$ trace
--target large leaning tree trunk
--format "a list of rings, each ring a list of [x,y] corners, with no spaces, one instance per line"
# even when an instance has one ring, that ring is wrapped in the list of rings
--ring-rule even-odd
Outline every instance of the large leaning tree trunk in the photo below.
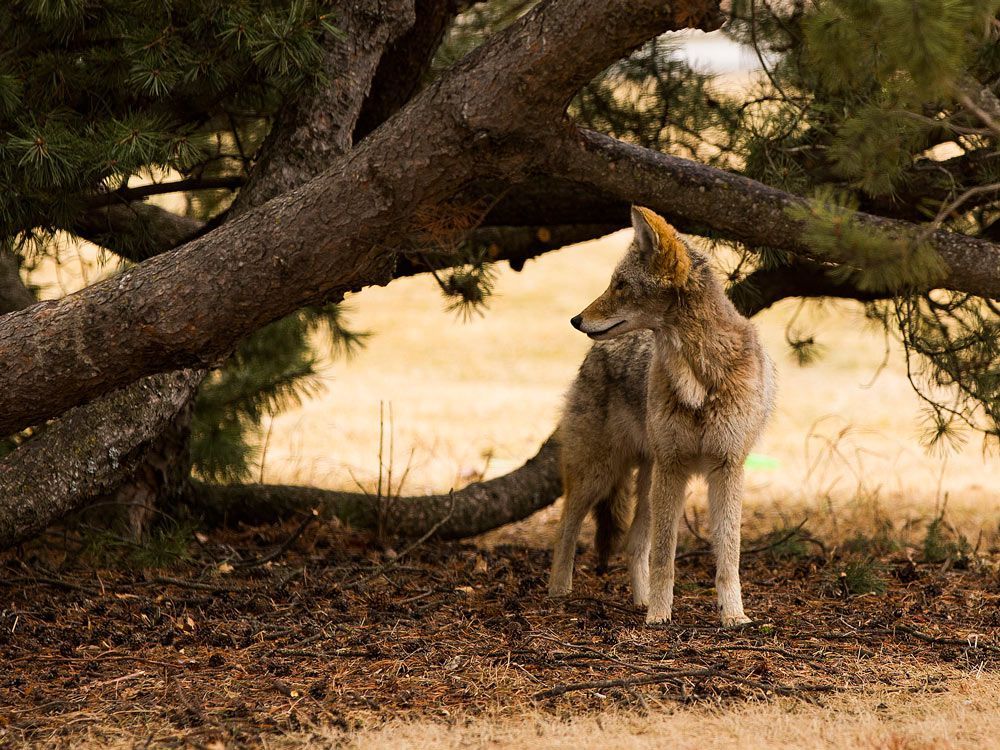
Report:
[[[717,1],[607,0],[544,0],[420,91],[418,77],[455,6],[432,0],[418,0],[414,10],[392,9],[405,28],[374,33],[377,23],[362,27],[343,87],[304,98],[282,115],[232,211],[204,226],[143,204],[99,207],[70,227],[83,236],[131,231],[135,225],[164,227],[151,256],[120,275],[58,301],[35,304],[0,319],[0,435],[42,423],[72,409],[95,409],[132,383],[188,367],[192,378],[223,360],[242,337],[304,306],[339,301],[348,293],[435,267],[422,239],[422,221],[441,212],[474,210],[487,197],[496,200],[478,232],[500,239],[496,259],[507,257],[514,266],[562,241],[584,239],[625,224],[629,202],[645,203],[683,228],[696,228],[755,247],[778,248],[795,258],[801,283],[790,284],[787,267],[756,277],[765,294],[738,302],[748,315],[789,294],[867,298],[881,294],[831,280],[825,273],[832,259],[819,256],[804,235],[805,222],[791,209],[806,208],[803,198],[730,173],[578,128],[564,117],[567,104],[582,86],[625,53],[664,31],[686,28],[716,29],[722,22]],[[941,273],[927,285],[993,298],[1000,297],[1000,246],[984,240],[859,211],[851,220],[858,227],[908,241],[926,242],[942,258]],[[453,524],[437,530],[450,535],[473,533],[544,505],[559,494],[552,441],[519,473],[446,496]],[[198,494],[224,505],[227,517],[239,516],[239,507],[295,506],[288,489],[203,487]],[[16,491],[0,495],[1,546],[35,531],[45,512],[22,515]],[[446,498],[439,497],[415,509],[399,529],[420,534],[440,523]],[[309,495],[309,500],[366,523],[371,509],[353,497],[335,493]],[[0,480],[16,488],[23,464],[0,462]],[[398,71],[386,49],[422,62]],[[79,496],[52,506],[51,519],[87,499]],[[486,501],[490,512],[471,512]]]

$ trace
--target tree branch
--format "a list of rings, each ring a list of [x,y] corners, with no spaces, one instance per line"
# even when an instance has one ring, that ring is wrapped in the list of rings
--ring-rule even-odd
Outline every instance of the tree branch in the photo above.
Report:
[[[196,219],[173,213],[154,205],[140,202],[125,204],[116,204],[91,209],[81,214],[73,225],[66,228],[74,234],[105,248],[130,261],[139,262],[174,249],[195,237],[204,229],[204,223]]]
[[[260,157],[254,168],[254,180],[240,193],[239,210],[256,207],[303,184],[320,173],[352,147],[352,136],[367,93],[387,46],[414,24],[414,0],[364,0],[351,3],[337,18],[342,37],[327,44],[322,68],[332,83],[319,86],[305,95],[296,98],[283,109],[262,148]]]
[[[580,130],[574,135],[557,139],[548,149],[550,170],[567,178],[587,183],[619,199],[645,204],[674,221],[698,224],[714,235],[743,242],[751,246],[770,246],[815,260],[813,251],[802,239],[803,224],[790,216],[788,209],[806,204],[805,199],[741,176],[681,158],[624,143],[592,131]],[[927,239],[948,267],[947,277],[938,286],[992,298],[1000,298],[1000,246],[961,234],[938,230],[928,234]],[[857,212],[853,220],[858,226],[895,237],[916,239],[924,234],[924,228],[913,224]]]
[[[490,262],[508,261],[513,270],[521,271],[526,261],[556,249],[604,236],[623,228],[617,224],[574,224],[570,225],[518,226],[508,227],[482,227],[472,232],[467,239],[470,244],[486,248]],[[392,278],[399,278],[442,269],[465,261],[465,257],[432,256],[418,253],[403,254],[399,257]]]
[[[18,260],[11,252],[4,248],[0,248],[0,315],[27,307],[36,301],[33,294],[24,284],[20,276]]]
[[[88,208],[96,208],[116,204],[126,204],[144,199],[153,196],[181,192],[190,192],[202,190],[223,189],[236,190],[242,187],[246,181],[242,176],[226,176],[222,177],[210,177],[188,178],[168,182],[154,183],[121,189],[95,195],[89,201]]]
[[[851,285],[833,280],[823,266],[805,261],[800,261],[786,266],[757,269],[729,288],[728,293],[737,308],[744,316],[751,317],[784,299],[793,297],[802,298],[828,297],[867,301],[888,298],[890,294],[861,290]]]
[[[380,60],[372,82],[371,91],[364,101],[353,134],[353,142],[359,142],[403,107],[416,92],[429,68],[435,51],[438,47],[448,26],[458,11],[458,3],[454,0],[415,0],[415,23],[389,47]]]
[[[536,455],[516,470],[495,479],[473,483],[458,491],[438,495],[382,499],[367,494],[326,490],[309,487],[273,485],[238,485],[222,486],[198,484],[193,489],[192,509],[211,524],[259,523],[277,521],[297,512],[310,512],[313,508],[348,522],[355,528],[376,529],[383,518],[393,534],[405,537],[420,537],[442,520],[447,518],[435,534],[441,538],[463,538],[475,535],[524,518],[553,503],[562,493],[557,442],[554,434],[546,440]]]

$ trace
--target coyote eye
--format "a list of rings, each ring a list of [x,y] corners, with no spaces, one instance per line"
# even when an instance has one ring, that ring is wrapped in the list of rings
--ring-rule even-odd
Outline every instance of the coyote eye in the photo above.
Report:
[[[612,282],[612,287],[613,291],[620,292],[624,290],[627,284],[621,279],[617,279]]]

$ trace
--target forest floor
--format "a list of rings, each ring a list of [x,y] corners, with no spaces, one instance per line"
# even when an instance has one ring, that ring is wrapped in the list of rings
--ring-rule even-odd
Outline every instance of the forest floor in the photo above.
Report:
[[[594,722],[588,743],[608,724],[633,738],[632,746],[680,732],[686,717],[702,729],[673,739],[678,746],[721,747],[741,733],[741,747],[762,747],[766,734],[784,727],[791,746],[912,748],[975,746],[1000,728],[995,708],[1000,691],[1000,583],[988,549],[971,558],[962,547],[944,542],[934,563],[922,562],[913,550],[870,537],[829,549],[804,528],[779,530],[746,541],[743,571],[746,605],[756,623],[730,632],[717,627],[710,555],[696,534],[685,533],[673,625],[648,630],[630,600],[626,573],[620,565],[602,578],[592,573],[590,551],[582,553],[573,598],[557,603],[545,598],[548,551],[522,546],[430,542],[393,551],[334,522],[318,521],[204,534],[181,529],[152,546],[161,561],[110,537],[52,537],[6,561],[0,576],[0,746],[294,747],[320,744],[394,747],[444,744],[513,747],[581,738],[581,723]],[[866,696],[860,733],[857,745],[815,723],[830,720],[832,707]],[[897,725],[879,725],[896,707],[912,720],[939,717],[936,734],[924,727],[910,736]],[[967,714],[981,708],[980,721],[941,722],[944,697]],[[733,722],[747,711],[758,712],[758,728]],[[802,738],[813,710],[813,736]],[[704,721],[729,722],[716,731]]]

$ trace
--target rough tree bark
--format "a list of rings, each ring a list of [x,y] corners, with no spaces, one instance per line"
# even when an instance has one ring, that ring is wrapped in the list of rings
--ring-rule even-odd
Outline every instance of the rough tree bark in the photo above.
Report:
[[[31,440],[0,461],[0,549],[9,547],[40,532],[55,519],[77,509],[85,502],[108,495],[138,464],[149,445],[185,405],[193,392],[193,383],[187,370],[150,377],[108,396],[104,401],[106,408],[96,409],[81,407],[70,410],[38,437]]]
[[[0,249],[0,315],[27,307],[35,302],[35,298],[23,283],[20,277],[18,261],[7,249]]]
[[[353,143],[359,142],[403,107],[412,97],[419,87],[432,62],[433,55],[440,43],[449,24],[462,8],[472,4],[455,0],[415,0],[415,21],[404,34],[391,44],[379,62],[370,91],[363,104],[354,129]]]

